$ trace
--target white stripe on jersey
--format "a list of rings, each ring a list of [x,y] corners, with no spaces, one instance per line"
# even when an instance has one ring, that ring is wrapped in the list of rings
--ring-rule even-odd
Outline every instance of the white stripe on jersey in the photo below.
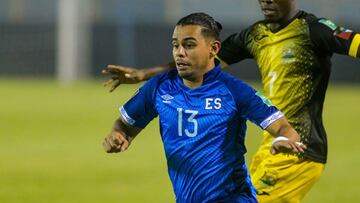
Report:
[[[262,122],[261,121],[260,126],[264,129],[268,127],[270,125],[277,120],[282,117],[284,117],[284,115],[279,111],[276,112],[267,118]]]
[[[129,125],[133,125],[135,124],[135,120],[130,117],[127,113],[123,106],[121,106],[119,110],[121,114],[124,119]]]

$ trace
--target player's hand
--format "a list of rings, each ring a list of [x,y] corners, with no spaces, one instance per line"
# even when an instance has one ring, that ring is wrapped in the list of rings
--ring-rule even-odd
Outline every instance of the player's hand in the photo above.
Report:
[[[145,78],[145,71],[134,68],[122,66],[113,65],[109,65],[104,69],[102,70],[102,74],[106,75],[110,75],[111,79],[107,80],[104,84],[104,86],[112,85],[110,91],[111,92],[117,88],[120,84],[131,84],[138,83],[144,80]]]
[[[276,139],[273,142],[270,150],[271,154],[276,155],[274,154],[281,153],[286,153],[290,154],[297,153],[303,153],[306,148],[306,147],[303,143],[295,141],[292,141],[286,138],[287,137],[277,137],[281,139]]]
[[[127,138],[126,137],[126,136],[121,133],[117,131],[112,131],[109,135],[105,137],[105,139],[102,144],[104,149],[107,153],[116,153],[125,151],[129,147],[131,140]]]

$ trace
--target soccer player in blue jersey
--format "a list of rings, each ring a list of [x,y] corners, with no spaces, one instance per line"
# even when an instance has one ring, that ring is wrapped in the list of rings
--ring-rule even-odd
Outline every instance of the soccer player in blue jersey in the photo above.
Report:
[[[250,172],[253,183],[258,193],[258,201],[262,203],[285,202],[299,203],[319,179],[324,170],[327,159],[327,137],[322,118],[323,104],[331,70],[331,58],[334,53],[360,58],[360,33],[344,28],[325,18],[319,18],[314,15],[298,9],[296,0],[258,0],[264,19],[250,26],[239,33],[235,33],[223,41],[221,49],[217,56],[225,67],[248,58],[254,59],[259,67],[265,96],[271,100],[274,105],[282,111],[290,123],[300,135],[302,141],[307,147],[304,153],[289,156],[281,154],[273,157],[269,151],[274,137],[265,131],[261,145],[253,157]],[[112,83],[111,92],[121,83],[135,83],[149,78],[173,67],[170,62],[168,65],[152,67],[141,70],[129,67],[109,65],[103,72],[109,74],[113,77],[108,83]]]
[[[246,120],[250,120],[276,137],[271,149],[273,154],[280,152],[296,153],[303,152],[305,146],[299,142],[300,138],[297,132],[293,129],[279,110],[271,104],[269,100],[241,81],[221,71],[220,63],[215,63],[214,57],[220,49],[219,33],[221,29],[221,25],[208,15],[203,13],[195,13],[181,19],[176,25],[172,37],[173,57],[177,68],[159,75],[146,82],[133,97],[120,108],[121,116],[115,121],[112,131],[105,139],[103,146],[107,152],[119,152],[127,149],[134,138],[154,117],[159,116],[161,133],[168,165],[168,171],[173,187],[177,202],[191,203],[220,202],[257,202],[255,191],[250,180],[244,158],[246,150],[244,143],[246,128]]]

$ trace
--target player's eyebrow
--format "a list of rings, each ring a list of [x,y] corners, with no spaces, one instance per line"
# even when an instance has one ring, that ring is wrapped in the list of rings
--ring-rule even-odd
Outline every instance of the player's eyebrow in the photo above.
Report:
[[[194,40],[192,41],[197,41],[196,38],[192,37],[187,37],[181,40],[184,41],[189,41]],[[175,38],[172,38],[172,41],[176,41],[179,39]]]
[[[197,41],[196,38],[192,37],[187,37],[182,40],[184,41],[191,41],[189,40]]]

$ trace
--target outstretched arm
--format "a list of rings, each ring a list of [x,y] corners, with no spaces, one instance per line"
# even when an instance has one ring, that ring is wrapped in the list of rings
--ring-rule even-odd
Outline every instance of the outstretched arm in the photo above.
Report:
[[[132,126],[131,126],[120,116],[114,123],[111,132],[106,136],[104,141],[103,142],[103,146],[104,150],[108,153],[116,153],[126,151],[132,141],[136,136],[138,134],[139,134],[142,129]]]
[[[311,22],[309,25],[310,36],[316,51],[322,54],[326,54],[331,55],[332,53],[336,53],[350,56],[356,58],[360,58],[360,33],[353,31],[350,29],[342,27],[337,25],[333,22],[325,18],[321,18],[316,20],[315,22]]]
[[[304,152],[304,149],[306,149],[306,146],[300,142],[300,137],[298,133],[296,131],[288,122],[284,116],[273,123],[264,130],[266,130],[271,134],[276,137],[273,142],[272,144],[271,151],[272,154],[276,154],[282,152],[289,153],[293,152],[294,153]]]
[[[151,67],[144,69],[139,69],[131,67],[122,66],[116,65],[109,65],[104,69],[102,70],[102,74],[109,75],[111,78],[104,83],[104,86],[112,85],[110,91],[111,92],[117,88],[120,84],[132,84],[147,80],[154,76],[158,74],[166,71],[169,70],[175,66],[174,62],[170,62],[170,63],[163,65]]]

